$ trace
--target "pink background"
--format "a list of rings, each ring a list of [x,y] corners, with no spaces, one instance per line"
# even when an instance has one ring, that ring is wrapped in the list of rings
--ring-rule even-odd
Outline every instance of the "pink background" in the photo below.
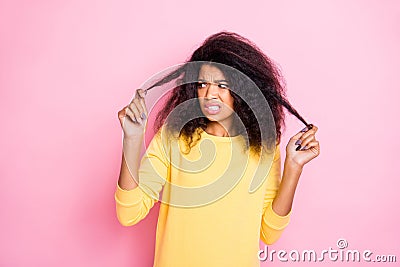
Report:
[[[399,1],[319,1],[204,1],[190,3],[184,0],[158,1],[16,1],[4,0],[0,5],[0,115],[1,119],[0,158],[1,217],[0,228],[0,266],[151,266],[152,261],[158,205],[153,208],[148,217],[134,227],[124,228],[116,219],[113,195],[119,171],[121,155],[121,132],[117,116],[117,111],[130,101],[135,89],[150,76],[166,67],[182,62],[209,35],[224,29],[237,32],[252,40],[280,65],[286,78],[289,99],[305,118],[319,127],[318,137],[321,143],[321,155],[305,167],[295,198],[292,220],[282,237],[271,249],[299,250],[312,249],[319,251],[335,247],[339,238],[346,238],[350,249],[369,249],[376,254],[393,254],[400,261],[399,224],[399,133],[400,5]],[[289,115],[281,151],[290,137],[303,127],[297,119]],[[321,264],[353,266],[362,264],[326,261]],[[261,266],[284,266],[291,263],[267,262]],[[296,266],[309,266],[307,262]]]

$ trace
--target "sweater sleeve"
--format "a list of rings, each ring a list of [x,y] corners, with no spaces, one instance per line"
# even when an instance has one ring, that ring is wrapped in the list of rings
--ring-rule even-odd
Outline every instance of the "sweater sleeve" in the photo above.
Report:
[[[276,195],[280,185],[281,177],[281,160],[279,143],[276,148],[274,157],[270,171],[268,174],[266,182],[267,182],[266,190],[264,200],[262,219],[261,225],[260,236],[261,240],[266,244],[271,244],[278,240],[282,233],[285,228],[289,223],[291,211],[286,215],[284,216],[277,215],[272,208],[272,203]]]
[[[139,186],[131,190],[125,190],[119,187],[118,182],[117,184],[115,193],[116,209],[117,217],[120,223],[125,226],[130,226],[136,224],[146,217],[150,210],[159,199],[159,194],[163,187],[167,179],[169,164],[166,156],[167,150],[162,144],[159,132],[154,136],[141,160],[139,171]]]

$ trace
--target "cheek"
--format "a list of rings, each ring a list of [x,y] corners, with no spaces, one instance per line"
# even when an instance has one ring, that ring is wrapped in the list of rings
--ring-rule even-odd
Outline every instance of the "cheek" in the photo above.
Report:
[[[197,90],[197,97],[201,98],[199,97],[205,97],[205,92],[204,91],[206,90]]]
[[[234,99],[230,93],[228,92],[226,97],[225,98],[226,102],[225,100],[226,105],[230,107],[233,111],[234,103]]]
[[[198,101],[198,105],[200,106],[201,110],[203,110],[204,100],[205,99],[200,97],[202,96],[199,96]]]

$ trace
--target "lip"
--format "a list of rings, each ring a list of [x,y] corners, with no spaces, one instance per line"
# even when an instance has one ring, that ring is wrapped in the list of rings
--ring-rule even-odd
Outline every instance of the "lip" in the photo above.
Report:
[[[220,103],[216,102],[209,102],[211,103],[207,103],[203,106],[206,108],[209,108],[211,106],[218,106],[220,109],[222,106]]]
[[[206,103],[204,106],[205,111],[209,114],[211,115],[215,115],[221,112],[222,106],[220,103],[216,102],[209,102],[211,103]],[[212,106],[217,106],[220,108],[217,110],[211,110],[208,108]]]

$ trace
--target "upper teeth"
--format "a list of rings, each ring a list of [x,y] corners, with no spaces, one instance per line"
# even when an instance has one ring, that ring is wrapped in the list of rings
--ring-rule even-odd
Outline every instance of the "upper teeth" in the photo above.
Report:
[[[218,110],[219,108],[219,106],[209,106],[208,109],[213,110]]]

